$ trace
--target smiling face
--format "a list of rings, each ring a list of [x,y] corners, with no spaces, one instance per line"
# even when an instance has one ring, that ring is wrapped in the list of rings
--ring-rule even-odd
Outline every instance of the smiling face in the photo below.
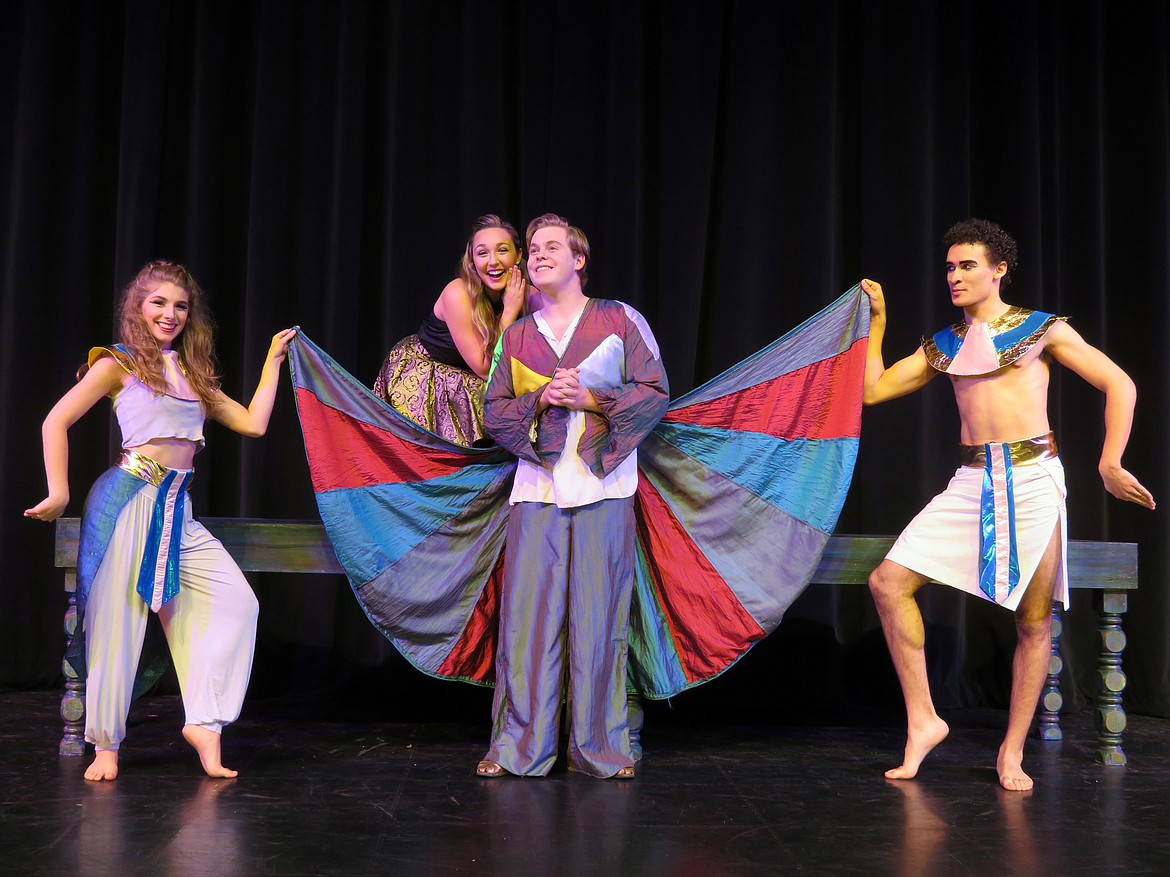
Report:
[[[163,281],[144,297],[141,308],[142,317],[152,337],[162,349],[169,350],[182,332],[187,322],[190,306],[190,297],[186,290],[169,281]]]
[[[567,230],[562,226],[551,225],[540,228],[532,235],[529,245],[528,269],[531,282],[542,291],[550,291],[564,288],[578,281],[577,273],[585,264],[585,256],[574,254],[569,244]]]
[[[507,284],[509,269],[520,261],[520,255],[510,233],[502,228],[485,228],[476,233],[471,242],[470,251],[476,273],[486,290],[502,293]]]
[[[978,308],[988,302],[999,303],[1000,281],[1007,271],[1007,262],[1002,262],[993,267],[989,262],[986,249],[983,244],[962,243],[951,246],[947,253],[946,274],[953,304],[964,309]]]

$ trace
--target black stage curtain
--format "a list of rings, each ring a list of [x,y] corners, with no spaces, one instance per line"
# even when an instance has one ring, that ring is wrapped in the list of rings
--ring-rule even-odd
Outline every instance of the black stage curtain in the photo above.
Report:
[[[47,688],[60,682],[62,579],[52,565],[52,528],[20,518],[44,493],[38,425],[92,345],[113,339],[112,300],[144,261],[161,256],[187,263],[211,296],[228,392],[247,399],[273,331],[297,323],[353,372],[372,381],[387,346],[414,329],[453,270],[472,218],[495,211],[520,224],[546,209],[565,214],[590,233],[594,254],[589,292],[633,302],[656,328],[675,392],[686,391],[784,333],[866,275],[884,282],[891,312],[887,356],[910,354],[920,338],[957,318],[945,291],[941,234],[969,214],[997,220],[1018,237],[1023,258],[1008,300],[1062,314],[1135,377],[1141,395],[1127,462],[1162,501],[1170,503],[1164,436],[1170,415],[1167,298],[1170,189],[1170,17],[1163,2],[813,2],[415,2],[8,1],[1,5],[0,367],[2,539],[0,549],[0,687]],[[440,710],[466,689],[419,678],[366,623],[344,582],[256,576],[263,614],[252,696],[343,690],[402,709]],[[794,713],[843,705],[898,706],[898,693],[867,593],[823,590],[806,593],[780,630],[720,681],[676,700],[676,709],[700,713],[725,700],[788,705]],[[1170,716],[1167,577],[1170,541],[1164,517],[1106,497],[1095,469],[1103,432],[1101,396],[1073,375],[1055,377],[1050,408],[1070,479],[1070,536],[1140,542],[1142,584],[1127,615],[1128,708]],[[859,464],[839,532],[896,532],[946,481],[955,464],[958,425],[948,384],[940,379],[915,396],[866,411]],[[211,424],[193,495],[200,514],[310,519],[316,514],[288,384],[283,385],[269,436],[253,442]],[[924,596],[939,705],[1005,704],[1013,632],[1008,614],[937,587]],[[115,457],[116,437],[104,408],[72,429],[72,514],[78,514],[89,482]],[[1092,684],[1096,632],[1086,593],[1068,617],[1069,670],[1083,695]]]

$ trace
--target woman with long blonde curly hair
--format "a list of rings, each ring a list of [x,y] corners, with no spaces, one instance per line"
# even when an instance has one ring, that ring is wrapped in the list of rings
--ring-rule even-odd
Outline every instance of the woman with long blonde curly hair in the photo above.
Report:
[[[523,266],[521,239],[512,224],[490,213],[475,219],[463,252],[457,277],[446,285],[417,332],[398,342],[388,353],[374,385],[374,392],[399,412],[425,428],[453,442],[468,446],[487,438],[483,425],[483,395],[495,344],[501,333],[527,310],[529,290]]]
[[[163,283],[170,283],[186,291],[188,296],[186,323],[181,333],[171,344],[192,390],[208,410],[215,405],[220,386],[220,378],[214,352],[214,323],[206,306],[204,293],[185,266],[157,259],[147,264],[124,289],[119,310],[119,332],[121,343],[127,348],[137,377],[156,394],[166,393],[163,349],[151,334],[150,328],[142,317],[143,302]],[[79,372],[79,380],[89,368],[88,362]]]
[[[282,330],[273,337],[253,399],[246,407],[222,393],[215,363],[212,323],[198,285],[184,266],[159,260],[147,264],[125,288],[120,307],[120,344],[93,348],[77,382],[53,407],[42,426],[48,495],[24,516],[49,522],[63,514],[70,497],[68,478],[68,429],[105,396],[112,398],[122,435],[122,458],[94,482],[83,511],[78,560],[77,625],[65,659],[86,684],[85,736],[96,752],[84,775],[91,781],[110,781],[118,776],[118,757],[149,614],[156,612],[165,631],[181,689],[186,718],[182,732],[210,777],[233,777],[237,773],[222,764],[220,734],[238,716],[249,679],[255,641],[258,604],[247,582],[224,546],[193,518],[188,487],[194,475],[194,456],[204,446],[203,423],[209,417],[246,436],[263,436],[271,416],[282,362],[295,329]]]

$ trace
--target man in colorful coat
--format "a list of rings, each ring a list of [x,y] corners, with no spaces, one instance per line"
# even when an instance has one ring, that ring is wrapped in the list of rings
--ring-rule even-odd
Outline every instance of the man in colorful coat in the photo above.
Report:
[[[557,756],[561,707],[567,690],[569,768],[594,776],[628,778],[635,774],[627,711],[627,639],[635,563],[634,495],[638,487],[637,447],[667,411],[668,387],[657,344],[643,316],[622,302],[585,297],[589,248],[585,234],[557,215],[546,214],[530,222],[526,233],[529,276],[546,303],[538,312],[510,326],[500,340],[485,399],[485,427],[498,444],[520,458],[511,494],[502,592],[491,746],[476,770],[482,776],[546,776]]]
[[[1016,242],[994,223],[973,219],[954,225],[943,239],[948,248],[946,268],[952,303],[964,311],[964,320],[935,334],[908,357],[885,369],[881,349],[887,313],[880,284],[862,281],[872,305],[863,402],[868,405],[907,395],[943,372],[951,379],[961,420],[961,465],[949,485],[911,522],[869,581],[906,702],[908,727],[903,763],[884,774],[891,779],[914,778],[922,759],[948,735],[948,725],[936,714],[927,681],[923,621],[913,594],[931,579],[973,593],[1014,611],[1018,636],[1007,730],[997,758],[997,773],[1003,789],[1027,791],[1034,783],[1022,768],[1023,747],[1047,671],[1050,653],[1051,602],[1056,597],[1068,605],[1064,476],[1046,412],[1050,360],[1062,364],[1105,393],[1105,440],[1098,468],[1107,490],[1115,496],[1153,509],[1153,496],[1120,463],[1130,433],[1136,391],[1125,372],[1057,316],[1009,306],[999,295],[1017,261]]]

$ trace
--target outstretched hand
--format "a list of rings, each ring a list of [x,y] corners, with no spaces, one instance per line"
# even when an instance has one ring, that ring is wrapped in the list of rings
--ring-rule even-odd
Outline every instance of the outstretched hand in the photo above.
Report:
[[[1117,467],[1113,469],[1102,471],[1101,475],[1106,489],[1110,494],[1121,500],[1134,503],[1153,510],[1157,506],[1150,491],[1141,484],[1133,475],[1123,468]]]
[[[24,511],[25,517],[48,522],[55,520],[64,512],[68,502],[68,497],[61,498],[49,496],[33,507]]]

